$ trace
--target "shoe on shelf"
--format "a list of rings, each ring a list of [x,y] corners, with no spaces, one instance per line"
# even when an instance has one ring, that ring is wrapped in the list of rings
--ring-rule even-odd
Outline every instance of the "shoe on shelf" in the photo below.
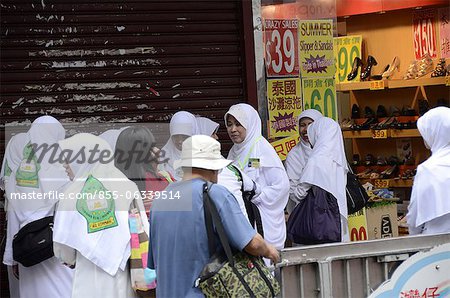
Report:
[[[420,60],[419,60],[417,68],[418,70],[417,74],[417,78],[423,77],[424,76],[433,70],[433,61],[429,55],[427,54]]]
[[[376,162],[375,157],[371,154],[370,153],[365,156],[365,165],[367,166],[371,166],[376,164]]]
[[[389,110],[390,112],[390,116],[396,117],[401,115],[401,112],[399,108],[395,106],[390,106]]]
[[[446,76],[447,71],[446,70],[446,62],[445,58],[440,58],[437,64],[435,69],[434,70],[431,75],[431,77],[437,77]]]
[[[417,78],[418,68],[417,61],[412,61],[408,68],[408,69],[403,78],[405,80],[413,79]]]
[[[373,110],[368,106],[366,106],[364,110],[364,117],[367,118],[374,118],[375,116],[375,114]]]
[[[376,116],[379,118],[384,118],[388,116],[386,108],[382,105],[378,105],[376,113]]]
[[[353,154],[352,159],[352,165],[355,166],[359,165],[360,163],[360,155],[358,154]]]
[[[362,62],[360,58],[359,57],[355,57],[352,65],[352,69],[350,73],[348,74],[347,79],[349,81],[355,79],[358,73],[358,69],[361,67],[362,69]]]
[[[382,77],[382,78],[387,79],[391,78],[395,69],[397,69],[398,72],[399,70],[400,61],[398,56],[395,56],[393,59],[392,63],[391,63],[389,68],[383,72]]]
[[[365,68],[362,71],[360,76],[361,80],[365,80],[365,79],[369,78],[371,73],[372,67],[377,65],[377,61],[376,60],[373,56],[369,55],[367,60],[367,64]]]
[[[391,66],[389,65],[390,64],[386,65],[382,72],[380,73],[382,74],[372,75],[370,78],[370,80],[382,80],[384,78],[383,75],[389,68]]]
[[[353,104],[352,107],[352,111],[351,109],[352,114],[351,118],[354,119],[360,118],[360,109],[358,105],[357,104]]]

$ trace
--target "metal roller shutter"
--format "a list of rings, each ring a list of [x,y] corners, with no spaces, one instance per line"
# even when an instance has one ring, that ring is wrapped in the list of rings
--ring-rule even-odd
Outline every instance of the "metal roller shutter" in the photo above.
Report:
[[[0,159],[2,159],[5,145],[3,124],[29,122],[41,115],[50,114],[65,122],[91,123],[102,122],[167,122],[177,110],[186,110],[209,117],[223,124],[222,117],[230,105],[246,100],[250,91],[252,99],[256,101],[256,93],[253,56],[251,1],[233,0],[198,0],[194,1],[174,0],[155,1],[139,0],[130,1],[114,0],[103,1],[47,0],[30,1],[20,0],[0,0],[1,29],[0,54]],[[1,296],[7,296],[7,285],[2,277]],[[222,125],[221,136],[223,140],[228,139]],[[244,34],[250,35],[244,43]],[[2,276],[7,277],[3,266]],[[227,141],[225,149],[231,144]]]

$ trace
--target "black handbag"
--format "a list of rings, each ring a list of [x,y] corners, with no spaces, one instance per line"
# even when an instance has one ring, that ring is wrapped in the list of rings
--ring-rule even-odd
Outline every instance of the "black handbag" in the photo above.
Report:
[[[369,200],[369,196],[365,190],[362,186],[358,178],[352,171],[350,165],[347,175],[346,193],[348,214],[352,214],[360,210],[366,206]]]
[[[279,294],[280,290],[279,284],[264,263],[261,257],[255,257],[243,252],[232,253],[226,234],[216,207],[209,197],[208,190],[212,184],[209,183],[204,185],[203,195],[205,222],[208,238],[208,246],[210,254],[209,262],[205,265],[196,282],[196,286],[200,289],[206,297],[274,297]],[[216,228],[221,243],[224,251],[217,251],[213,229]]]
[[[287,232],[289,239],[298,244],[308,244],[306,245],[328,243],[341,241],[341,227],[339,207],[336,198],[330,193],[317,186],[312,185],[308,192],[306,197],[300,201],[294,209],[289,217],[287,225]]]
[[[30,267],[46,260],[54,256],[52,234],[53,236],[53,216],[45,217],[27,224],[22,228],[19,231],[13,238],[13,259],[25,267]]]

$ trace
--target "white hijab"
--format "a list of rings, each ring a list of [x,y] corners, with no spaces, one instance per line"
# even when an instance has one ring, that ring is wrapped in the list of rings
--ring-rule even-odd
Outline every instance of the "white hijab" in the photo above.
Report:
[[[410,203],[408,208],[407,221],[410,226],[417,227],[436,218],[450,213],[450,196],[449,192],[450,188],[450,108],[444,107],[437,107],[430,110],[419,118],[417,125],[419,131],[427,145],[431,148],[432,156],[418,166],[416,175],[414,179]]]
[[[300,135],[300,142],[288,153],[285,164],[288,177],[292,180],[298,180],[302,173],[308,159],[312,151],[310,144],[303,140]],[[304,111],[299,115],[297,123],[299,124],[302,118],[309,118],[315,121],[323,116],[320,112],[314,109],[309,109]]]
[[[284,169],[284,168],[280,159],[271,145],[262,135],[261,120],[257,111],[251,106],[244,103],[232,105],[224,117],[226,124],[228,115],[232,115],[246,130],[246,136],[243,142],[238,144],[234,144],[229,153],[227,159],[235,161],[233,163],[242,170],[246,167],[250,158],[254,158],[259,159],[260,167],[275,167]]]
[[[162,170],[169,172],[176,180],[181,180],[181,178],[174,169],[173,162],[177,160],[181,159],[181,150],[178,150],[173,142],[171,137],[174,135],[183,135],[192,136],[198,134],[197,122],[196,117],[192,114],[185,111],[181,111],[174,114],[171,119],[170,124],[170,136],[167,142],[161,150],[165,153],[164,159],[168,159],[167,163],[162,166]]]
[[[124,128],[116,129],[111,129],[104,132],[99,135],[99,137],[108,142],[113,152],[115,152],[115,149],[118,138],[121,132],[127,128],[128,127],[122,127]]]
[[[76,250],[93,263],[112,276],[116,274],[118,269],[124,270],[130,254],[130,233],[128,223],[128,212],[131,201],[135,194],[139,194],[136,184],[132,182],[119,170],[114,165],[113,153],[107,142],[99,137],[86,133],[81,133],[59,142],[63,152],[72,152],[70,165],[75,175],[73,182],[64,192],[64,200],[60,202],[55,217],[53,236],[54,241],[70,247]],[[116,225],[101,230],[88,232],[88,221],[79,209],[83,201],[78,197],[74,200],[73,195],[81,196],[84,187],[89,178],[97,181],[103,186],[99,193],[109,192],[113,197],[113,211]],[[104,205],[104,201],[98,195],[90,202],[100,205]],[[97,153],[90,159],[90,151],[97,147]],[[101,154],[109,155],[101,161],[98,160]],[[146,220],[145,214],[141,213],[144,223]],[[80,152],[84,152],[84,161]],[[101,211],[106,209],[98,209]]]
[[[204,135],[211,136],[215,133],[216,133],[220,125],[216,122],[208,118],[204,117],[198,117],[196,118],[197,122],[198,132],[196,133]]]
[[[339,124],[332,119],[327,117],[321,117],[311,124],[308,128],[308,138],[313,147],[311,154],[307,162],[302,175],[300,179],[300,183],[306,183],[318,186],[332,194],[337,200],[341,215],[347,218],[348,213],[347,209],[346,190],[346,185],[348,168],[344,150],[342,133]]]
[[[65,130],[59,121],[50,116],[42,116],[35,120],[26,134],[20,136],[17,146],[11,147],[14,152],[10,154],[19,158],[19,163],[14,163],[10,167],[12,171],[11,176],[8,180],[6,185],[9,201],[20,223],[20,228],[32,221],[48,216],[52,214],[57,200],[57,196],[51,196],[52,192],[60,191],[69,181],[62,165],[57,158],[57,154],[59,151],[58,141],[64,139],[65,135]],[[36,162],[37,169],[38,183],[36,187],[22,186],[18,182],[18,178],[17,174],[22,164],[26,165],[26,159],[23,154],[24,148],[29,144],[36,144],[38,149],[36,153],[37,163]],[[33,199],[12,199],[12,194],[22,195],[29,198],[34,194],[39,194],[46,197],[42,199],[37,198]],[[55,150],[50,150],[44,153],[42,146],[54,146]],[[50,158],[56,158],[52,162]]]

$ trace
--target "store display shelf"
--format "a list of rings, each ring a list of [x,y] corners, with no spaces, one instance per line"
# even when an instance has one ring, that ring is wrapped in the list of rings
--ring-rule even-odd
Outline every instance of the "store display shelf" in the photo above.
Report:
[[[416,129],[405,129],[401,130],[393,129],[389,129],[388,128],[387,133],[385,138],[398,138],[415,137],[419,137],[421,136],[418,130]],[[345,139],[369,138],[378,139],[383,139],[374,135],[374,130],[362,130],[360,131],[343,131],[343,135]]]
[[[413,183],[413,179],[364,179],[360,179],[361,184],[366,184],[364,183],[368,182],[372,184],[377,188],[405,188],[412,187]]]
[[[390,80],[389,83],[389,87],[390,89],[401,88],[413,87],[422,86],[445,85],[446,83],[446,78],[444,77],[425,78],[421,78],[408,80]]]
[[[427,86],[442,85],[446,85],[449,79],[445,77],[440,77],[430,78],[426,77],[422,78],[408,80],[404,80],[400,79],[396,80],[384,80],[384,87],[388,89],[406,88],[410,87]],[[344,83],[336,84],[336,91],[345,91],[366,90],[370,90],[371,84],[372,81],[363,81],[365,82],[360,82]]]

